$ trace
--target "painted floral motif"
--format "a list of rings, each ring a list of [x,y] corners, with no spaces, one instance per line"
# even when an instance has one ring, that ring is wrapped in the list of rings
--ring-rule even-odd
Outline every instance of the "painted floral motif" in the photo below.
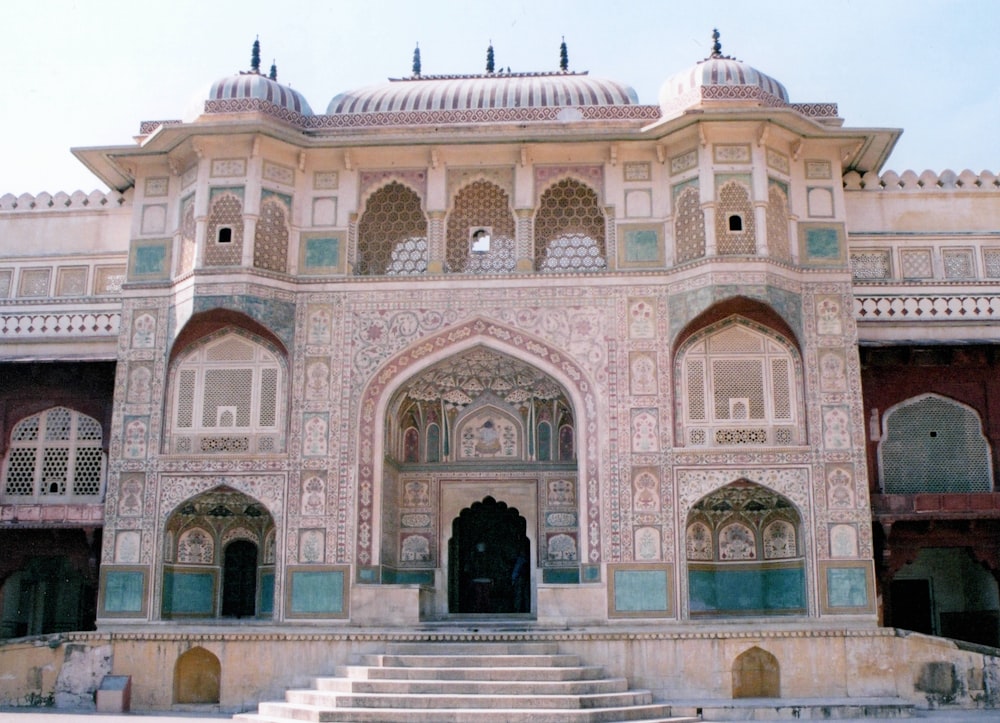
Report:
[[[657,391],[656,363],[652,355],[642,352],[632,352],[630,356],[629,365],[630,379],[630,390],[633,395],[655,395]]]
[[[823,410],[823,434],[824,446],[828,449],[847,449],[851,447],[849,417],[846,409],[842,407],[830,407]]]
[[[325,544],[323,531],[319,529],[310,529],[301,531],[299,545],[299,561],[305,563],[319,563],[324,561],[324,550]]]
[[[797,546],[795,528],[791,523],[783,520],[776,520],[768,525],[763,532],[764,559],[774,559],[791,558],[797,556]]]
[[[141,459],[145,457],[147,448],[146,435],[147,430],[145,421],[141,419],[134,419],[127,423],[125,429],[125,441],[124,456],[133,459]]]
[[[713,551],[711,531],[708,526],[701,522],[695,522],[688,526],[685,543],[686,551],[686,556],[688,560],[713,560]]]
[[[304,481],[301,505],[301,513],[305,516],[316,516],[325,514],[325,484],[324,480],[317,476],[311,476]]]
[[[156,320],[154,316],[148,313],[144,313],[137,316],[133,324],[132,347],[138,349],[149,348],[153,348],[155,344]]]
[[[655,410],[632,410],[632,451],[637,453],[654,452],[659,451],[658,436],[658,422]]]
[[[748,527],[740,523],[731,523],[722,529],[719,534],[719,560],[752,560],[757,559],[756,545],[753,531]]]
[[[304,425],[303,444],[303,454],[306,456],[324,456],[327,452],[327,433],[328,427],[326,417],[319,415],[313,415],[308,417]]]
[[[214,541],[211,535],[201,528],[194,528],[184,532],[180,537],[178,543],[177,562],[191,564],[211,564],[214,560]]]
[[[650,512],[659,511],[660,505],[658,491],[659,485],[656,476],[650,472],[646,471],[641,471],[635,476],[634,483],[634,507],[637,511]]]
[[[655,309],[651,301],[647,299],[632,299],[629,304],[628,315],[630,337],[634,339],[650,339],[655,338]]]
[[[641,527],[635,531],[635,559],[642,561],[654,561],[660,559],[660,535],[657,529],[650,527]]]

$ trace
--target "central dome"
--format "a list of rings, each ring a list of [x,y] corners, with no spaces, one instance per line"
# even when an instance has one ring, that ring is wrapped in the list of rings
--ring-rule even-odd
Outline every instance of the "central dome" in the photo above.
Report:
[[[450,75],[420,76],[404,79],[392,79],[387,83],[338,94],[329,102],[327,115],[411,111],[443,111],[460,110],[638,105],[637,93],[630,87],[614,81],[593,78],[584,73],[501,73],[481,75]]]

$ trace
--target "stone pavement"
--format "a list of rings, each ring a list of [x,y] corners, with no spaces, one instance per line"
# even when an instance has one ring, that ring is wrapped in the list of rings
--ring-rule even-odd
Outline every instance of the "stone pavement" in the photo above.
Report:
[[[209,721],[229,720],[232,716],[228,714],[201,714],[162,712],[147,713],[137,712],[115,715],[75,710],[49,709],[20,709],[0,708],[0,723],[126,723],[130,720],[136,723],[205,723]],[[932,723],[1000,723],[1000,708],[991,710],[950,710],[918,711],[914,717],[896,720],[925,721]],[[838,723],[870,723],[873,719],[837,719]],[[757,723],[768,723],[758,718]]]

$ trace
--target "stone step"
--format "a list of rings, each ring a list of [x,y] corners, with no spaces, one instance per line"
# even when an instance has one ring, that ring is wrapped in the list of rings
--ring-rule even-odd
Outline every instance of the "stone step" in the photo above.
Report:
[[[594,680],[602,678],[606,672],[601,666],[585,666],[539,667],[523,666],[502,668],[488,667],[393,667],[387,666],[346,665],[336,667],[337,676],[355,679],[376,680],[440,680],[471,681],[543,681]]]
[[[398,642],[386,644],[385,652],[391,654],[427,654],[431,652],[445,655],[468,654],[491,655],[550,655],[559,653],[558,643],[549,642],[521,641],[495,642],[455,641],[431,641],[429,642]]]
[[[842,698],[820,699],[750,698],[729,700],[671,701],[673,709],[685,709],[695,704],[704,721],[765,720],[769,721],[792,720],[904,719],[913,717],[916,713],[915,703],[899,698]]]
[[[594,709],[645,705],[653,702],[650,691],[634,690],[614,693],[575,695],[527,695],[505,694],[486,695],[473,693],[460,694],[404,693],[342,693],[318,690],[291,690],[286,692],[287,703],[341,710],[361,708],[398,709],[476,709],[489,708],[549,710],[554,709]]]
[[[247,723],[288,723],[292,721],[310,721],[316,723],[640,723],[694,723],[700,719],[693,717],[672,717],[669,706],[658,704],[597,709],[568,709],[544,710],[489,708],[421,709],[366,709],[332,710],[320,706],[294,705],[287,703],[262,703],[258,713],[239,714],[233,719]]]
[[[628,690],[627,680],[623,678],[603,678],[599,679],[548,681],[531,678],[520,680],[491,680],[471,681],[464,679],[408,679],[404,680],[388,679],[339,678],[317,678],[314,682],[317,690],[327,692],[375,694],[379,693],[398,694],[476,695],[510,695],[533,696],[558,695],[588,695],[623,692]]]
[[[520,655],[483,653],[479,654],[370,654],[361,656],[361,662],[366,665],[396,667],[478,667],[491,668],[518,667],[567,666],[576,667],[580,665],[579,656],[564,654]]]

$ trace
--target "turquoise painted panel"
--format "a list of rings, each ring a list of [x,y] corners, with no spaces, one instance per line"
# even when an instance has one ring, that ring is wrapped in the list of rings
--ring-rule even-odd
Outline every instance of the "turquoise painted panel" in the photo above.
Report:
[[[601,569],[599,565],[581,565],[581,571],[582,581],[585,583],[591,583],[600,582],[601,578]]]
[[[867,609],[869,605],[866,569],[861,567],[851,568],[832,568],[827,568],[827,603],[829,607],[854,607]]]
[[[433,586],[434,582],[434,572],[431,570],[399,570],[391,568],[383,568],[383,583],[400,584],[412,584],[429,585]]]
[[[650,229],[634,229],[625,231],[625,261],[630,262],[655,262],[659,260],[659,244],[657,231]]]
[[[340,571],[300,571],[291,572],[291,612],[298,614],[338,614],[344,612],[344,573]]]
[[[326,268],[339,266],[340,242],[339,237],[326,237],[322,238],[306,238],[305,259],[305,268]]]
[[[369,566],[363,566],[358,568],[358,582],[369,584],[379,582],[379,572],[378,568]]]
[[[805,609],[805,582],[804,569],[800,567],[766,568],[753,566],[736,569],[690,569],[688,575],[689,581],[690,608],[692,613],[757,614],[797,612]]]
[[[614,608],[616,612],[669,612],[668,590],[669,586],[666,570],[614,570]]]
[[[190,572],[168,571],[164,575],[164,585],[162,609],[164,614],[211,615],[215,613],[215,598],[214,573],[210,571],[200,572]]]
[[[830,259],[835,260],[840,258],[841,252],[838,233],[836,229],[830,228],[808,228],[806,232],[806,246],[807,254],[810,259]]]
[[[580,580],[580,573],[578,568],[551,568],[543,570],[542,578],[544,583],[553,584],[579,584]]]
[[[258,608],[261,616],[268,615],[272,615],[274,611],[274,599],[275,577],[274,573],[269,572],[261,574],[260,591],[260,598]]]
[[[166,245],[146,246],[137,246],[134,248],[135,254],[135,262],[133,268],[134,275],[161,275],[165,273],[166,253]]]
[[[112,613],[141,612],[144,592],[144,573],[140,571],[116,571],[112,570],[107,572],[105,579],[104,604],[105,611]]]

